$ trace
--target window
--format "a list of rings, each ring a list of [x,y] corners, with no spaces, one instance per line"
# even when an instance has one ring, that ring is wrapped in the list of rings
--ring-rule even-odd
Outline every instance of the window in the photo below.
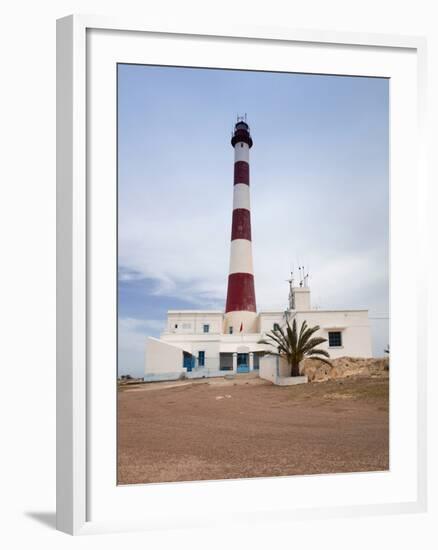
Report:
[[[241,143],[241,147],[243,147],[243,143]]]
[[[229,334],[233,334],[233,328],[231,325],[229,328]]]
[[[203,327],[203,331],[204,333],[208,333],[209,331],[210,326],[208,324],[204,324]]]
[[[178,324],[175,324],[174,327],[176,330],[178,328]]]
[[[328,333],[329,345],[329,347],[342,347],[342,335],[340,331],[334,331]]]
[[[280,325],[278,323],[274,323],[273,325],[273,329],[274,331],[278,331],[280,329]]]
[[[198,365],[201,366],[205,366],[205,351],[199,351],[198,354]]]

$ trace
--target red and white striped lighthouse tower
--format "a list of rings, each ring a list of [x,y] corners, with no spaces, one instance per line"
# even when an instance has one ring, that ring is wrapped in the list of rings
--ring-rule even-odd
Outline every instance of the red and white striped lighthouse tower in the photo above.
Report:
[[[225,317],[225,331],[235,333],[249,333],[256,332],[256,318],[257,320],[253,267],[251,235],[249,176],[249,151],[253,144],[248,123],[238,118],[230,144],[234,147],[234,184],[231,241],[230,262]]]

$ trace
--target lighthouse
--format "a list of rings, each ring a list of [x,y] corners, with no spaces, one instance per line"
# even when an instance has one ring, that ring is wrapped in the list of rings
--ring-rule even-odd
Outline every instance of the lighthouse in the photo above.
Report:
[[[245,120],[237,119],[231,141],[234,150],[234,170],[233,203],[231,238],[230,258],[225,316],[225,332],[230,334],[243,333],[257,333],[257,320],[251,237],[250,188],[249,153],[253,143],[248,125]]]
[[[238,118],[232,132],[231,144],[234,149],[233,205],[231,231],[230,258],[226,306],[225,310],[169,310],[165,327],[159,339],[149,336],[146,343],[144,381],[178,380],[185,377],[194,378],[219,377],[230,371],[238,374],[250,371],[259,371],[261,377],[271,381],[274,372],[278,377],[280,365],[275,365],[271,345],[262,343],[266,335],[286,326],[286,318],[293,317],[301,327],[304,320],[311,326],[321,327],[316,335],[322,337],[326,343],[325,348],[330,351],[330,357],[372,357],[372,352],[368,310],[325,310],[312,308],[306,273],[299,268],[300,280],[298,285],[294,285],[293,274],[289,280],[289,299],[287,308],[256,312],[256,306],[252,251],[249,154],[253,144],[250,129],[245,119]]]

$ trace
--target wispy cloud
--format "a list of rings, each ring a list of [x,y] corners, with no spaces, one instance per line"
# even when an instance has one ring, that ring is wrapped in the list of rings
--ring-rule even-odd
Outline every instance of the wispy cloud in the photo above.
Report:
[[[119,138],[119,281],[132,291],[129,295],[130,304],[137,298],[145,321],[133,317],[120,320],[121,349],[138,349],[136,364],[143,345],[140,335],[156,334],[158,324],[164,322],[164,309],[174,301],[180,308],[185,303],[206,309],[223,307],[226,293],[231,228],[233,151],[228,142],[231,121],[237,109],[249,113],[255,143],[251,160],[252,233],[258,309],[286,307],[288,290],[286,282],[293,263],[310,267],[313,302],[320,307],[364,307],[380,313],[388,311],[388,85],[384,80],[255,73],[128,67],[120,72]],[[152,302],[156,306],[157,300],[162,302],[162,318],[148,321]],[[387,325],[380,332],[387,341]]]

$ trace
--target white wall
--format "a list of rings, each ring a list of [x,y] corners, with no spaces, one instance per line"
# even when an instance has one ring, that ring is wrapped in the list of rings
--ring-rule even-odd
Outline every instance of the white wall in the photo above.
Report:
[[[300,312],[297,316],[297,323],[301,324],[302,320],[306,320],[310,326],[318,325],[322,328],[317,334],[328,339],[328,331],[340,331],[342,335],[342,347],[334,348],[330,348],[328,342],[321,344],[319,347],[327,350],[332,358],[344,356],[359,357],[372,357],[371,335],[367,311],[325,311],[313,310],[310,312]]]
[[[218,334],[222,332],[223,320],[223,312],[195,311],[186,310],[188,311],[172,311],[168,312],[165,334],[169,333],[174,334],[204,334],[203,329],[203,325],[209,325],[209,333]],[[174,325],[178,325],[177,329]]]
[[[259,376],[264,379],[268,380],[274,383],[278,383],[278,378],[291,378],[291,368],[285,359],[280,357],[270,355],[266,355],[260,358]]]
[[[265,333],[273,330],[274,324],[276,323],[283,327],[285,320],[282,312],[263,312],[259,314],[259,329],[260,333]]]
[[[206,366],[217,368],[220,352],[235,352],[238,346],[244,343],[250,346],[251,351],[261,351],[267,347],[256,343],[265,333],[273,330],[274,322],[284,327],[285,321],[282,312],[263,312],[254,318],[254,327],[255,333],[241,335],[238,331],[238,319],[233,319],[234,311],[226,315],[225,331],[229,323],[234,325],[235,332],[231,335],[217,330],[224,316],[214,313],[209,316],[207,312],[198,313],[182,312],[169,314],[171,320],[170,325],[177,319],[178,329],[163,333],[162,340],[192,354],[197,357],[199,351],[205,351]],[[342,311],[308,310],[296,312],[295,317],[299,328],[305,319],[309,326],[319,325],[321,329],[316,334],[327,339],[329,330],[342,332],[342,347],[330,348],[327,341],[318,347],[327,350],[332,358],[344,356],[359,357],[372,357],[371,336],[367,310]],[[203,322],[210,324],[211,332],[207,333],[202,333],[202,326]],[[183,323],[189,323],[192,329],[183,329]],[[249,320],[245,316],[244,326],[249,327]],[[239,312],[250,318],[252,312]]]
[[[199,340],[192,343],[192,353],[197,359],[200,351],[205,351],[205,364],[204,366],[208,368],[219,369],[219,340],[211,341],[206,340],[202,341]]]
[[[242,325],[244,334],[257,333],[259,329],[258,316],[256,312],[246,311],[232,311],[225,314],[224,332],[228,335],[229,327],[233,327],[233,335],[240,335],[240,326]]]
[[[259,377],[274,383],[277,376],[277,366],[278,358],[275,356],[271,356],[267,355],[260,358],[259,367]]]
[[[295,304],[295,309],[298,311],[303,310],[307,310],[311,309],[311,296],[309,288],[302,288],[298,287],[293,289],[294,298]]]
[[[319,347],[328,351],[331,357],[335,358],[343,356],[360,357],[372,357],[371,334],[367,310],[347,311],[339,311],[310,310],[296,312],[295,318],[299,329],[304,319],[311,326],[319,325],[322,328],[316,334],[328,339],[328,331],[341,331],[342,335],[342,347],[336,348],[329,348],[328,342],[321,344]],[[260,328],[261,332],[265,333],[273,329],[273,324],[277,322],[281,326],[285,325],[285,320],[281,312],[260,313]]]
[[[199,351],[205,351],[205,367],[212,368],[219,368],[220,336],[216,334],[194,334],[175,333],[171,334],[163,334],[160,340],[189,353],[198,358]]]
[[[173,375],[174,378],[186,371],[183,367],[183,351],[179,348],[162,341],[155,338],[149,337],[146,341],[145,366],[145,376],[147,379],[150,375],[157,376]]]

